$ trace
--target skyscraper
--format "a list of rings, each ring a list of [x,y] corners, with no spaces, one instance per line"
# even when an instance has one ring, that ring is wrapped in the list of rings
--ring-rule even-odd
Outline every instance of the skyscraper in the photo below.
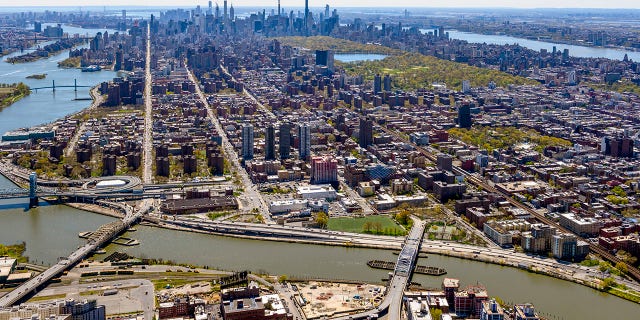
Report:
[[[290,158],[291,140],[291,125],[288,123],[284,123],[280,125],[279,136],[279,153],[281,159],[286,159]]]
[[[310,126],[306,123],[300,124],[298,138],[299,136],[299,158],[302,160],[306,160],[310,155],[311,137]]]
[[[223,11],[223,17],[225,21],[225,23],[228,19],[228,13],[227,4],[227,0],[224,0]]]
[[[462,92],[464,93],[468,93],[471,89],[471,85],[469,80],[463,80],[462,85]]]
[[[242,156],[244,160],[249,160],[253,159],[253,153],[254,137],[253,126],[249,123],[245,123],[242,128]]]
[[[376,94],[381,93],[382,89],[382,79],[380,75],[378,74],[377,73],[374,77],[374,93]]]
[[[318,65],[325,66],[331,71],[333,71],[334,67],[334,53],[330,50],[316,50],[315,54],[316,56],[315,64]]]
[[[360,147],[365,148],[373,143],[373,121],[369,119],[360,119],[359,128],[359,143]]]
[[[265,160],[274,160],[275,158],[275,129],[273,125],[268,125],[265,130]]]
[[[307,37],[309,34],[309,27],[308,23],[309,15],[309,11],[308,0],[305,0],[305,7],[304,26],[304,33]]]
[[[458,124],[460,128],[470,128],[472,124],[471,114],[470,109],[470,105],[468,104],[462,104],[458,109]]]
[[[391,91],[391,78],[388,74],[384,76],[383,87],[384,87],[384,91]]]

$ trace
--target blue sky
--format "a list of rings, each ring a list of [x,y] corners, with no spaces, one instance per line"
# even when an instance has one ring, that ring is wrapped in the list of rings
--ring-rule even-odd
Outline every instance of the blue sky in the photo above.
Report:
[[[505,7],[522,8],[640,8],[640,1],[636,0],[557,0],[520,1],[508,0],[397,0],[393,1],[375,0],[338,0],[318,1],[310,0],[309,4],[313,7],[322,7],[326,4],[337,7],[387,7],[391,6],[398,7]],[[171,0],[83,0],[82,6],[177,6],[186,7],[198,5],[206,6],[208,1],[185,0],[181,1]],[[0,6],[53,6],[67,6],[78,7],[78,0],[22,0],[18,2],[3,1]],[[252,6],[271,7],[276,6],[278,0],[228,0],[236,6]],[[281,0],[281,6],[286,7],[299,7],[304,5],[304,0]],[[218,4],[222,5],[223,0],[218,0]]]

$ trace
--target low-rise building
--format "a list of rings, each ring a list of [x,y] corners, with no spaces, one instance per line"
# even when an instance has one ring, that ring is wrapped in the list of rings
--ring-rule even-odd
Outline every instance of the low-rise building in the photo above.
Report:
[[[269,210],[271,214],[281,214],[290,212],[297,211],[307,208],[308,204],[308,200],[294,199],[290,199],[292,200],[272,201],[269,204]]]
[[[413,181],[409,181],[405,179],[392,179],[390,183],[391,191],[394,194],[402,194],[407,193],[412,191],[413,185]]]
[[[313,185],[311,186],[302,186],[298,187],[297,195],[303,199],[325,199],[329,201],[333,200],[337,198],[337,192],[329,185]]]
[[[573,213],[559,214],[559,222],[562,227],[566,228],[579,235],[584,236],[594,236],[598,234],[603,225],[598,219],[590,217],[580,217]]]
[[[0,257],[0,284],[4,283],[15,268],[17,263],[17,260],[12,258],[6,257]]]
[[[292,314],[286,312],[284,305],[278,295],[267,295],[262,297],[252,298],[247,298],[228,301],[224,301],[220,306],[221,315],[224,320],[292,320],[293,318]]]
[[[406,300],[407,318],[410,320],[433,320],[427,301],[424,301],[419,298],[417,299],[410,298]]]
[[[533,305],[531,304],[516,304],[514,307],[513,318],[516,320],[539,320],[540,318],[537,313],[536,313]]]
[[[203,212],[225,210],[234,210],[238,208],[238,201],[232,196],[219,196],[219,197],[184,199],[176,199],[166,200],[163,204],[161,208],[162,211],[167,214],[191,214]]]
[[[359,182],[358,185],[357,189],[360,196],[365,197],[371,196],[375,194],[375,188],[374,184],[369,181],[362,181],[364,182]]]
[[[41,303],[30,303],[4,308],[0,308],[0,320],[19,319],[42,320],[106,320],[105,306],[97,304],[96,300],[87,300],[77,301],[72,299]]]
[[[505,313],[503,309],[495,300],[494,298],[489,301],[482,301],[482,310],[480,314],[480,320],[505,320]]]
[[[552,252],[555,258],[570,261],[572,260],[577,261],[583,260],[587,256],[589,252],[589,244],[583,241],[578,241],[576,236],[572,234],[562,233],[552,236]]]
[[[488,222],[483,225],[483,230],[486,235],[497,244],[501,246],[510,246],[513,242],[513,236],[514,232],[518,232],[527,231],[531,229],[531,224],[524,220],[514,219],[516,220],[504,220],[500,221],[492,220]]]
[[[556,229],[547,225],[543,224],[535,224],[531,226],[531,230],[523,233],[521,243],[522,247],[525,251],[539,254],[543,254],[548,252],[551,248],[551,242],[552,236],[556,234]]]

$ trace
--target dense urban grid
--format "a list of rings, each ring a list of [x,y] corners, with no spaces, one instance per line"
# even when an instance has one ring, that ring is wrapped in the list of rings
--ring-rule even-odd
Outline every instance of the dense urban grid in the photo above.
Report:
[[[2,198],[28,198],[31,208],[44,201],[100,212],[119,219],[78,235],[87,242],[49,268],[23,258],[24,246],[0,246],[0,287],[0,319],[273,319],[550,319],[534,307],[536,301],[517,301],[493,295],[478,281],[462,274],[443,277],[441,288],[428,288],[411,281],[414,274],[442,276],[448,271],[436,265],[421,265],[423,253],[444,255],[513,267],[573,282],[640,303],[640,201],[640,163],[637,151],[640,140],[640,64],[623,52],[618,59],[574,56],[563,44],[634,51],[640,48],[640,31],[617,27],[614,16],[637,25],[634,15],[618,11],[591,13],[606,22],[584,23],[584,12],[558,10],[542,18],[524,11],[501,15],[472,10],[465,16],[452,11],[432,15],[401,10],[375,14],[330,8],[284,9],[236,9],[224,0],[222,8],[216,3],[190,9],[167,9],[142,17],[118,13],[46,11],[0,14],[0,53],[10,56],[2,62],[20,65],[68,52],[58,65],[84,72],[117,71],[114,79],[91,85],[92,106],[44,125],[4,132],[0,146],[0,173],[23,189],[2,190]],[[251,265],[239,265],[233,271],[183,265],[115,252],[101,256],[108,243],[127,247],[140,242],[122,234],[138,223],[179,231],[264,240],[394,250],[398,261],[370,260],[367,266],[390,271],[381,284],[296,278],[247,272]],[[554,42],[552,50],[534,50],[515,44],[474,43],[452,38],[449,30],[512,36]],[[35,90],[56,90],[56,82],[31,89],[20,83],[0,87],[10,105]],[[68,34],[67,25],[111,29],[97,34]]]

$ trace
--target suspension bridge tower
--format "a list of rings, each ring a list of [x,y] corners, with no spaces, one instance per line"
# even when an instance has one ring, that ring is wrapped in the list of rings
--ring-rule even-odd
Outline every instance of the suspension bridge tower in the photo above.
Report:
[[[31,208],[36,207],[38,206],[37,187],[37,175],[34,171],[29,176],[29,207]]]

